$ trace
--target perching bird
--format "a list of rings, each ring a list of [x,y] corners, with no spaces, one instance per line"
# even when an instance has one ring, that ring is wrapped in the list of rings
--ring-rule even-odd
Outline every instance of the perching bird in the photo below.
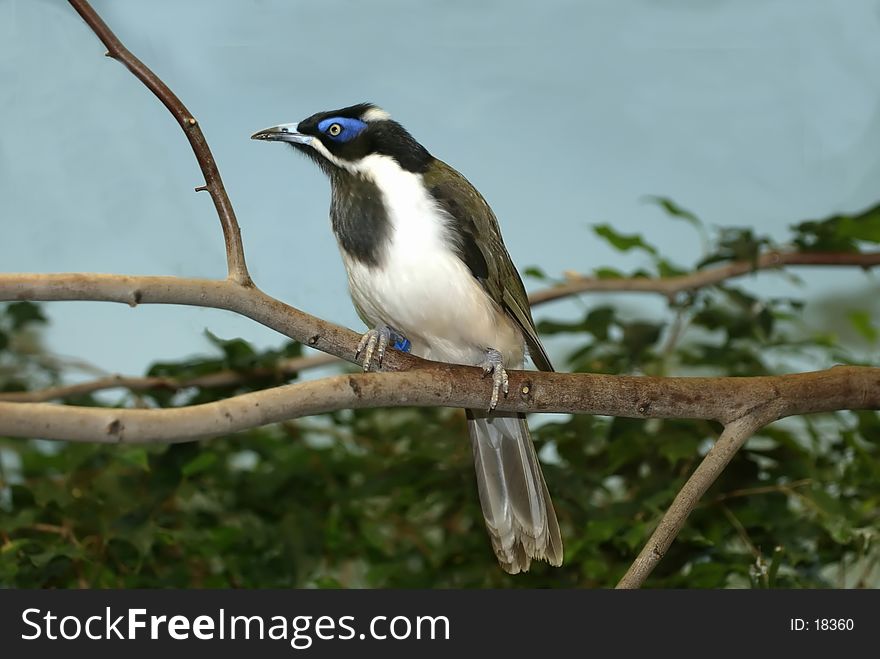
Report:
[[[480,193],[457,171],[434,157],[383,109],[366,103],[316,114],[296,124],[282,124],[256,133],[251,138],[286,142],[315,161],[329,177],[332,187],[330,218],[348,276],[350,293],[360,318],[372,329],[363,336],[358,351],[365,354],[364,369],[368,371],[375,355],[379,366],[387,346],[410,347],[412,354],[437,361],[480,366],[494,377],[490,411],[467,410],[481,504],[492,545],[503,570],[512,573],[528,570],[532,559],[542,559],[557,567],[562,562],[563,550],[557,519],[523,414],[493,412],[500,393],[507,394],[507,368],[522,368],[527,344],[531,358],[541,371],[553,369],[537,335],[523,283],[505,247],[495,215]]]

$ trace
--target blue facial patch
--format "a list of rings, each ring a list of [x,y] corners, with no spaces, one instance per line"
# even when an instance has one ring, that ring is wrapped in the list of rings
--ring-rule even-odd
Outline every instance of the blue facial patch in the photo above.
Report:
[[[344,143],[350,141],[358,136],[363,130],[367,128],[367,124],[357,119],[342,117],[333,117],[325,119],[318,123],[318,128],[324,135],[337,142]],[[336,135],[331,134],[330,129],[334,124],[338,124],[341,128],[341,132]]]

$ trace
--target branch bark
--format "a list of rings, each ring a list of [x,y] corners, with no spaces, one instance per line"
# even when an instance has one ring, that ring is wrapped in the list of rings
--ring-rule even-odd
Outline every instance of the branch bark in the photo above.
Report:
[[[350,330],[313,316],[266,294],[253,284],[243,285],[232,279],[219,280],[162,276],[136,276],[92,273],[10,274],[0,275],[0,301],[69,301],[78,300],[118,302],[134,307],[140,304],[171,304],[221,309],[238,313],[317,350],[354,362],[354,355],[360,336]],[[396,351],[389,351],[383,363],[383,370],[399,370],[429,363],[417,357]]]
[[[355,346],[350,339],[343,339],[344,346],[335,345],[344,329],[308,315],[260,291],[249,279],[244,292],[221,281],[147,276],[101,275],[94,273],[72,273],[55,275],[21,274],[0,275],[0,300],[25,299],[35,301],[81,300],[125,302],[131,306],[144,303],[195,304],[182,289],[186,286],[201,287],[198,295],[207,307],[225,308],[248,316],[301,342],[301,336],[284,331],[284,318],[267,318],[261,321],[243,310],[255,305],[245,305],[240,298],[251,295],[263,301],[272,301],[277,308],[312,320],[326,331],[333,346],[319,345],[321,337],[311,333],[308,344],[348,360]],[[637,292],[660,293],[672,297],[678,292],[699,288],[756,271],[755,264],[748,262],[735,262],[725,266],[676,277],[611,279],[572,278],[570,283],[552,287],[532,293],[529,298],[532,306],[587,292]],[[114,388],[142,390],[157,386],[176,388],[187,386],[225,386],[224,384],[180,383],[165,380],[115,375],[77,384],[29,392],[0,393],[0,401],[37,402]],[[759,258],[757,269],[795,265],[818,265],[855,266],[867,269],[880,265],[880,253],[788,253],[770,252]],[[332,358],[315,356],[312,362],[296,369],[300,370],[332,363]],[[398,364],[392,354],[386,365],[386,370],[404,368],[413,364]],[[231,307],[218,306],[220,299],[235,299]],[[228,295],[220,295],[217,289],[228,289]],[[282,363],[281,369],[293,373]],[[221,377],[221,382],[233,381]]]
[[[422,361],[422,367],[395,373],[358,373],[276,387],[201,405],[172,409],[123,409],[65,406],[43,403],[0,402],[0,435],[95,442],[176,442],[244,430],[265,424],[342,409],[409,406],[487,408],[490,391],[481,368]],[[581,413],[640,418],[687,418],[714,419],[727,426],[757,415],[761,409],[763,424],[786,416],[849,409],[880,409],[880,367],[838,366],[824,371],[776,376],[712,378],[692,377],[657,377],[510,371],[510,394],[498,402],[499,411]]]
[[[91,273],[75,273],[48,275],[12,273],[0,276],[0,301],[25,299],[35,301],[82,300],[123,302],[133,306],[142,303],[195,304],[183,289],[188,286],[199,290],[198,297],[208,307],[224,308],[247,316],[302,342],[302,333],[283,330],[285,318],[261,313],[262,321],[246,311],[260,304],[248,305],[240,298],[252,296],[263,302],[271,301],[276,308],[302,319],[308,317],[316,327],[326,331],[330,345],[324,345],[318,333],[309,335],[307,344],[349,361],[356,345],[351,332],[348,339],[339,337],[347,330],[308,315],[260,291],[249,278],[245,291],[221,281],[148,276],[102,275]],[[571,278],[570,283],[552,287],[532,293],[529,298],[532,306],[587,292],[636,292],[659,293],[672,297],[677,293],[718,283],[757,270],[752,262],[735,262],[725,266],[676,277],[611,279]],[[77,384],[28,392],[0,393],[0,401],[37,402],[114,388],[142,390],[157,386],[176,388],[187,386],[225,386],[225,384],[183,383],[132,376],[115,375]],[[758,260],[758,270],[787,265],[838,266],[855,266],[867,269],[880,265],[880,253],[789,253],[769,252]],[[333,363],[332,357],[314,356],[313,361],[295,368],[301,370]],[[401,363],[391,354],[386,365],[386,371],[408,367],[406,355]],[[233,300],[230,306],[218,306],[221,299]],[[224,376],[218,381],[235,383]],[[285,364],[280,369],[293,373]],[[240,283],[233,277],[233,284]]]
[[[678,493],[651,536],[616,587],[620,589],[633,589],[641,586],[662,558],[684,525],[685,521],[708,489],[715,481],[736,453],[753,434],[764,426],[780,417],[774,408],[778,405],[779,400],[769,400],[766,405],[745,416],[731,422],[727,425],[717,441]]]
[[[705,287],[761,270],[775,269],[785,266],[837,266],[860,267],[866,269],[880,266],[880,252],[787,252],[771,251],[763,254],[755,261],[737,261],[721,266],[679,276],[656,278],[599,279],[590,277],[570,276],[566,282],[535,293],[530,298],[532,306],[587,292],[626,292],[659,293],[671,299],[679,293]]]

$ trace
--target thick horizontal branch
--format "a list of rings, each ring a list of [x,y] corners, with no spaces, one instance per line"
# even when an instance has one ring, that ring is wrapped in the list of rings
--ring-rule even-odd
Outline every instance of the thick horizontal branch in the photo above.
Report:
[[[250,283],[239,285],[237,281],[226,281],[153,276],[134,276],[85,273],[51,274],[13,274],[0,274],[0,300],[30,300],[34,301],[89,300],[122,302],[133,306],[146,303],[178,304],[220,308],[242,314],[301,342],[341,358],[352,360],[356,337],[352,332],[304,313],[265,294]],[[569,283],[538,291],[530,295],[530,302],[534,305],[585,292],[656,292],[672,296],[677,292],[706,286],[756,270],[754,263],[737,262],[725,266],[678,277],[660,278],[595,279],[574,277]],[[224,386],[242,375],[216,375],[216,384],[177,382],[165,379],[115,375],[87,382],[30,392],[0,393],[0,401],[37,402],[114,388],[142,390],[157,386],[176,388],[187,386]],[[771,252],[759,258],[758,269],[791,265],[848,265],[868,268],[880,264],[880,253],[787,253]],[[396,353],[389,355],[384,370],[412,367],[417,358]],[[316,355],[313,365],[324,365],[324,360]]]
[[[211,403],[175,409],[113,409],[46,404],[0,402],[0,435],[96,442],[174,442],[228,433],[289,419],[343,409],[409,406],[487,408],[491,388],[480,368],[425,362],[428,366],[397,373],[359,373],[282,386],[246,394]],[[726,425],[742,418],[758,416],[769,421],[791,415],[847,409],[880,409],[880,368],[840,366],[824,371],[780,376],[707,378],[668,378],[510,371],[510,395],[498,402],[499,411],[584,413],[643,418],[691,418],[714,419]]]
[[[586,292],[630,292],[657,293],[672,298],[679,293],[718,284],[726,280],[759,271],[775,269],[785,266],[842,266],[868,268],[880,266],[880,252],[859,253],[854,252],[785,252],[772,251],[763,254],[755,261],[737,261],[725,265],[678,276],[657,278],[641,277],[614,279],[603,279],[581,276],[570,276],[565,283],[531,294],[530,301],[535,305]]]
[[[237,287],[236,282],[151,276],[133,276],[84,273],[56,274],[13,274],[0,274],[0,300],[92,300],[122,302],[133,306],[144,303],[182,304],[221,308],[245,315],[294,339],[344,359],[352,360],[355,336],[343,328],[310,316],[265,294],[250,283]],[[529,298],[532,306],[585,292],[653,292],[673,296],[678,292],[710,285],[757,270],[790,265],[843,265],[869,268],[880,264],[880,253],[771,252],[762,256],[757,263],[741,262],[677,277],[658,278],[597,279],[573,276],[569,282],[532,293]],[[130,376],[111,376],[93,381],[29,392],[0,393],[0,400],[37,402],[114,388],[142,390],[157,386],[176,388],[183,386],[225,386],[185,383]],[[385,367],[390,370],[412,366],[414,357],[390,355]],[[258,309],[257,301],[270,304],[272,309]],[[320,358],[315,357],[317,366],[324,364]],[[294,328],[306,327],[306,333]]]
[[[111,375],[69,385],[54,386],[32,391],[10,392],[0,392],[0,401],[19,402],[41,402],[95,393],[101,391],[116,389],[124,389],[135,392],[156,389],[175,391],[191,387],[208,388],[230,387],[249,383],[289,377],[306,370],[339,363],[339,359],[331,355],[318,354],[309,356],[283,359],[271,366],[240,370],[227,369],[195,377],[182,379],[163,376],[147,376],[143,377]]]
[[[174,277],[74,273],[70,274],[0,274],[0,301],[25,300],[35,301],[82,300],[121,302],[131,305],[165,303],[224,309],[246,316],[308,346],[352,362],[359,337],[352,331],[307,314],[268,295],[253,286],[242,286],[231,280],[190,279]],[[730,408],[728,414],[715,410],[700,418],[716,418],[724,422],[741,416],[746,412],[737,408],[738,402],[751,407],[768,398],[765,390],[756,398],[742,387],[743,378],[683,378],[690,383],[706,382],[715,391],[727,392],[722,399]],[[651,382],[657,392],[646,397],[646,401],[662,400],[662,389],[677,378],[627,378],[623,376],[589,376],[594,377],[618,377],[616,388],[621,397],[631,399],[634,393],[623,384],[630,381]],[[390,371],[429,367],[432,363],[411,355],[392,350],[387,353],[383,365],[383,370]],[[522,411],[564,411],[587,412],[582,403],[573,405],[564,386],[556,387],[559,398],[550,400],[558,405],[559,409],[527,407]],[[538,381],[566,382],[565,378],[577,378],[581,385],[586,375],[530,373]],[[841,400],[831,390],[828,394],[828,410],[847,409],[847,401],[854,400],[850,392]],[[600,414],[628,415],[624,412],[594,411]],[[691,402],[699,401],[699,385]],[[880,382],[874,381],[874,391],[880,390]],[[483,406],[477,393],[476,407]]]

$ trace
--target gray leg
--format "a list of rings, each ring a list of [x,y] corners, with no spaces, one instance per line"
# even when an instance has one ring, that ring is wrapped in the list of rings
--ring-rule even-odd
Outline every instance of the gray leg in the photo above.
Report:
[[[506,371],[503,367],[503,358],[500,352],[493,348],[486,349],[486,357],[479,365],[483,370],[485,375],[492,374],[493,384],[493,388],[490,402],[489,411],[493,410],[497,405],[501,393],[507,396],[509,389],[509,380]]]
[[[389,344],[405,352],[409,351],[409,341],[400,333],[387,325],[382,324],[364,334],[359,343],[356,353],[356,359],[362,352],[364,353],[363,370],[368,373],[372,365],[374,355],[376,358],[376,368],[381,367],[384,356]]]

